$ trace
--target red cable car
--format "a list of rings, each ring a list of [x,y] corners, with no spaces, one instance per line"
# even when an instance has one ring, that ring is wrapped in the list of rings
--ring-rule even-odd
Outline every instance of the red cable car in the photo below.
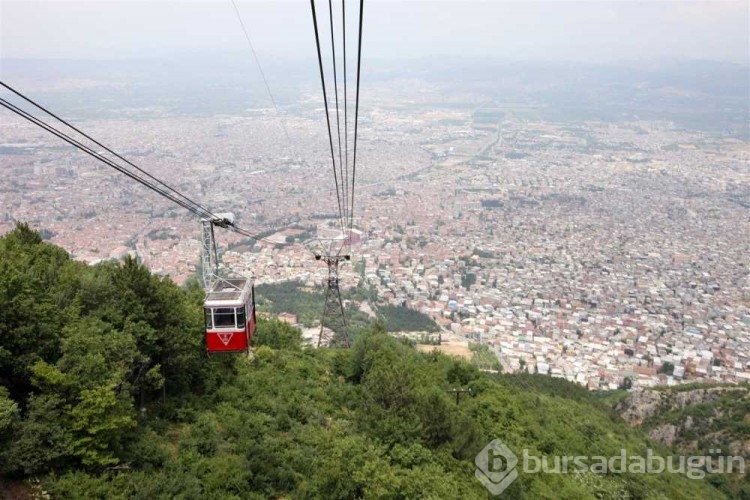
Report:
[[[206,348],[208,353],[232,353],[248,351],[250,343],[256,327],[256,321],[254,297],[254,290],[251,280],[244,278],[230,278],[228,279],[216,279],[208,291],[204,306],[204,310],[206,326]]]

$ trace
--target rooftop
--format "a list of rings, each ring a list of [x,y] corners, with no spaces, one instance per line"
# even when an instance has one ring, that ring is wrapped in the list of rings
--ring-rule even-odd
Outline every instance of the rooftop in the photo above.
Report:
[[[252,282],[246,278],[229,278],[227,279],[220,279],[215,282],[207,294],[206,303],[213,302],[239,302],[244,303],[251,292]]]

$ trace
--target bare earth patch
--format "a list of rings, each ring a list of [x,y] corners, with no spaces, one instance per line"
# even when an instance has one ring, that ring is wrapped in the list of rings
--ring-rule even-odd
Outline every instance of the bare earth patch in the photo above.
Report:
[[[424,352],[432,352],[434,349],[448,355],[464,357],[471,360],[472,354],[468,346],[468,342],[460,341],[448,341],[442,343],[440,346],[424,344],[419,344],[416,346],[419,351]]]

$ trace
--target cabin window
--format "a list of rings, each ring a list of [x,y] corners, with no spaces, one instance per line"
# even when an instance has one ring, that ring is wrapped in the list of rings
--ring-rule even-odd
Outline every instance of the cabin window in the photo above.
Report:
[[[206,308],[205,310],[204,308],[204,314],[205,318],[206,328],[209,329],[213,328],[213,324],[212,311],[210,308]]]
[[[245,314],[245,310],[244,305],[243,307],[237,308],[236,309],[236,314],[237,324],[238,328],[244,328],[246,323]]]
[[[214,319],[214,325],[218,328],[235,327],[235,313],[234,308],[216,308],[213,313]]]

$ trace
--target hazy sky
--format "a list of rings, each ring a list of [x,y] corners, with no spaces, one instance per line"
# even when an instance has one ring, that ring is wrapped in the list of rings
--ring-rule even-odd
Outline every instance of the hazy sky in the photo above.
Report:
[[[365,0],[364,56],[372,58],[413,57],[440,55],[495,56],[499,58],[592,61],[628,59],[697,58],[748,63],[750,14],[747,0],[737,1],[558,1],[401,1]],[[168,2],[164,1],[0,1],[0,58],[116,58],[166,55],[197,51],[233,51],[248,49],[230,0]],[[315,57],[309,0],[305,0],[237,1],[253,42],[261,59],[276,56]],[[355,35],[357,1],[347,2],[349,35]],[[327,2],[318,0],[319,20],[327,24]],[[334,5],[335,16],[340,15],[340,1]]]

